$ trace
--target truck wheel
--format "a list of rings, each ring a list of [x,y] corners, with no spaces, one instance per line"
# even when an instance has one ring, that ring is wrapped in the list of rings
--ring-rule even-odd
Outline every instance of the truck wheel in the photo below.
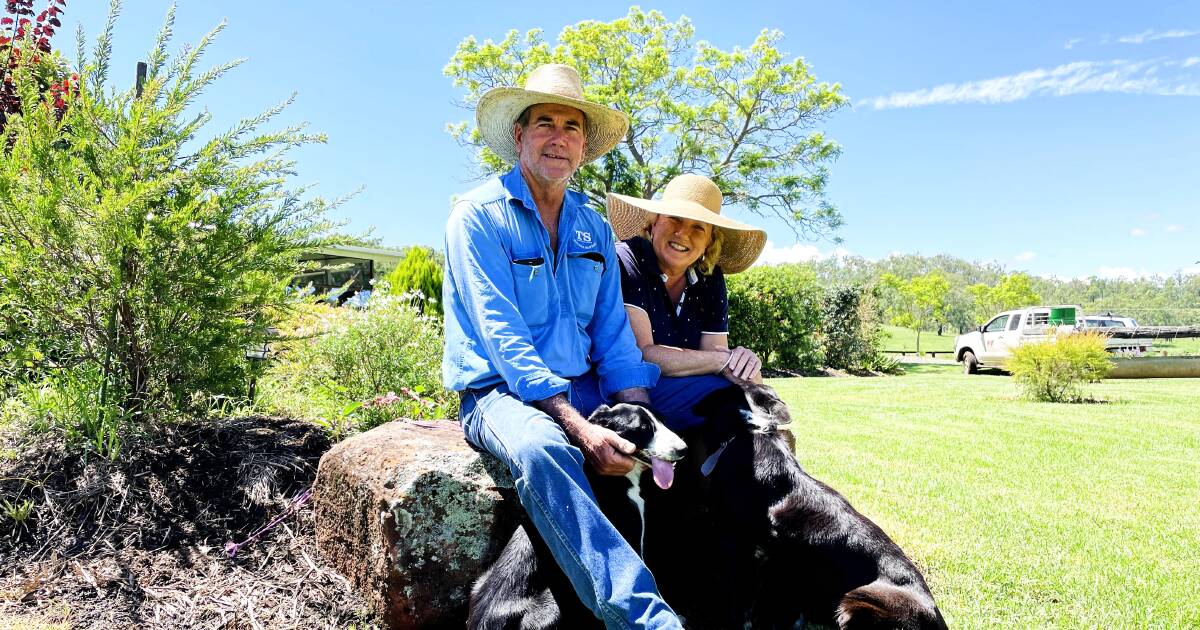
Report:
[[[968,375],[978,373],[978,361],[972,351],[968,350],[963,353],[962,358],[964,373]]]

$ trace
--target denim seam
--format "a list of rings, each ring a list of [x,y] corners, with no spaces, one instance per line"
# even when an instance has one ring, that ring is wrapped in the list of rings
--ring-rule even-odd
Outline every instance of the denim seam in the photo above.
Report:
[[[529,495],[544,519],[548,524],[561,545],[581,571],[585,575],[590,579],[593,587],[593,596],[597,605],[606,617],[617,622],[618,627],[629,629],[631,628],[622,617],[617,616],[611,605],[601,596],[596,587],[599,581],[584,565],[572,547],[566,543],[566,538],[556,524],[549,514],[542,499],[532,485],[525,478],[525,471],[521,469],[519,462],[512,455],[504,441],[502,441],[484,417],[483,427],[504,450],[507,458],[518,471],[525,484],[529,489]]]
[[[552,519],[547,516],[548,512],[542,499],[533,487],[526,482],[530,496],[560,542],[583,573],[591,579],[593,587],[593,595],[598,607],[610,621],[615,621],[620,628],[631,629],[624,619],[600,594],[596,589],[596,585],[599,581],[584,565],[569,544],[565,543],[565,537]]]

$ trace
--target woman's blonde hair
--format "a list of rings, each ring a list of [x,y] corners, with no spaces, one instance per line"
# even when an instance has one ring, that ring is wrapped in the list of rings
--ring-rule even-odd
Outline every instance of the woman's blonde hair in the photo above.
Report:
[[[710,240],[699,260],[694,265],[699,273],[710,276],[716,266],[721,254],[723,239],[723,234],[722,230],[711,225]],[[651,229],[660,215],[647,213],[647,221],[642,231],[642,235],[648,240],[652,240]]]

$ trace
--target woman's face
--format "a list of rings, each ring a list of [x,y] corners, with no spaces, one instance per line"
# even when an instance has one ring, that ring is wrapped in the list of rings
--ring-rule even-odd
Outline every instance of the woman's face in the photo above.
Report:
[[[713,227],[703,222],[663,215],[659,215],[651,227],[651,241],[662,271],[671,275],[681,274],[690,266],[700,259],[711,240]]]

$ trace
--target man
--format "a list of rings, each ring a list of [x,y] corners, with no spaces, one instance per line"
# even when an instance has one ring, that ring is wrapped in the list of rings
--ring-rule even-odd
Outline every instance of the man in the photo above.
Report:
[[[463,196],[455,204],[447,224],[447,264],[444,291],[446,342],[443,364],[443,384],[461,392],[461,418],[468,441],[496,456],[510,468],[521,502],[585,605],[610,628],[681,628],[679,620],[662,599],[645,564],[600,511],[582,469],[585,460],[601,474],[620,475],[633,469],[632,445],[609,430],[588,423],[584,417],[604,401],[648,402],[647,389],[657,383],[659,368],[643,361],[627,322],[619,282],[620,269],[609,224],[588,206],[584,194],[566,190],[570,178],[581,165],[605,154],[625,136],[629,122],[623,113],[585,100],[577,71],[565,65],[544,65],[531,72],[524,88],[496,88],[483,95],[477,109],[478,126],[487,145],[515,168]]]

